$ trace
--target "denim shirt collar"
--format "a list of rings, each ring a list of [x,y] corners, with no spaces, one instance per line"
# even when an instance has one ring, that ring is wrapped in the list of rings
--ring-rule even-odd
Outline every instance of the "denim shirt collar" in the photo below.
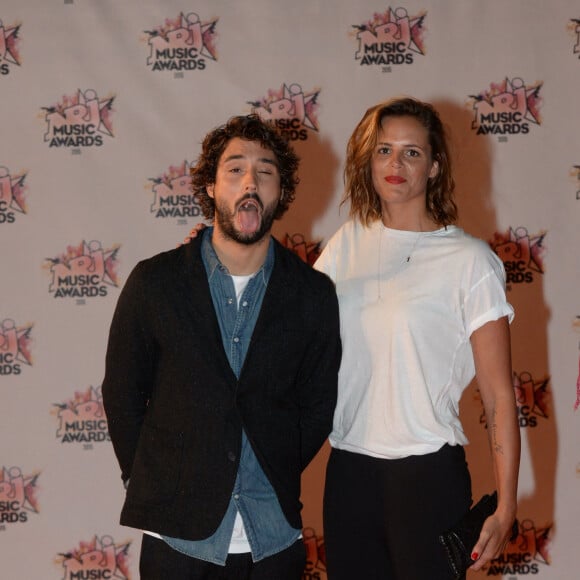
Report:
[[[202,236],[201,251],[202,259],[208,274],[208,281],[211,285],[214,276],[217,270],[219,270],[228,275],[230,275],[228,270],[220,261],[216,253],[211,240],[213,235],[214,227],[211,226],[202,231]],[[261,276],[264,286],[267,286],[274,264],[275,259],[274,240],[270,235],[268,250],[265,261],[256,274]]]

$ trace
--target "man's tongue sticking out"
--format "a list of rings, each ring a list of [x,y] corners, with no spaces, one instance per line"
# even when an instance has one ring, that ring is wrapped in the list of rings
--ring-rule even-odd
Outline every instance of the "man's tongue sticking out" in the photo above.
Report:
[[[240,204],[237,213],[239,226],[241,231],[245,233],[254,233],[260,227],[261,213],[261,209],[255,200],[248,200]]]

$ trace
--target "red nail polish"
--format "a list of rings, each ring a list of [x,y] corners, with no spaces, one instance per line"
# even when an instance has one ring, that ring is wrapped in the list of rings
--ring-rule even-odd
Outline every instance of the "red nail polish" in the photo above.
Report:
[[[478,559],[479,555],[477,552],[473,552],[471,555],[471,557],[472,561],[476,561]]]

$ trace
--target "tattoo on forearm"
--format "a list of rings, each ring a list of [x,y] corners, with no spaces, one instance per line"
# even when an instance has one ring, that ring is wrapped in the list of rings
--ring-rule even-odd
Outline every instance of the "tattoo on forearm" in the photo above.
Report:
[[[492,414],[490,427],[491,441],[492,447],[494,452],[498,454],[503,454],[503,449],[502,445],[498,442],[497,437],[497,430],[496,413],[495,408]]]

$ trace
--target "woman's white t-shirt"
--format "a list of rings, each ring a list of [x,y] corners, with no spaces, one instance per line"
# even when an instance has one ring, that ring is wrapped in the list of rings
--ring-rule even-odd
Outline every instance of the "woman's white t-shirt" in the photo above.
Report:
[[[388,229],[379,220],[369,227],[352,220],[344,224],[328,243],[314,267],[334,280],[339,301],[343,352],[339,376],[338,399],[330,441],[333,447],[381,458],[398,458],[438,451],[446,442],[453,445],[467,443],[458,415],[459,399],[475,374],[470,335],[485,323],[506,316],[512,321],[514,309],[506,302],[504,265],[487,244],[452,225],[432,232],[413,232]]]

